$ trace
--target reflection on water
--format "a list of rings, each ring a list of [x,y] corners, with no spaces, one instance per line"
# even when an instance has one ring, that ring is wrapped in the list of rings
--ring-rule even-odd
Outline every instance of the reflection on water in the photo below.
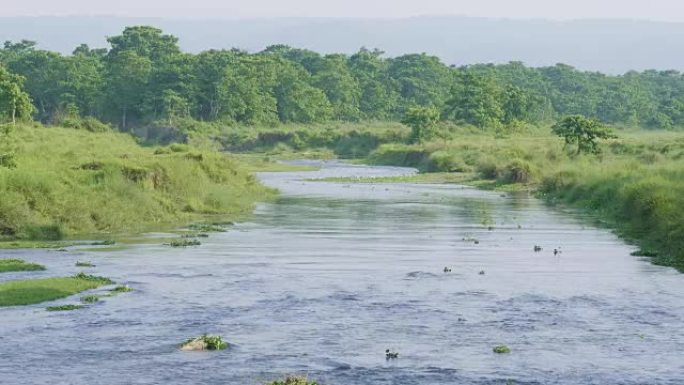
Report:
[[[73,274],[75,260],[88,259],[98,266],[93,271],[130,285],[137,290],[76,312],[46,313],[43,305],[0,309],[0,384],[257,384],[293,373],[307,373],[324,384],[642,384],[684,384],[684,279],[671,269],[657,267],[629,255],[632,250],[607,231],[590,228],[579,214],[554,212],[529,196],[507,196],[455,186],[398,184],[337,184],[305,181],[313,176],[402,175],[412,170],[326,163],[320,172],[261,174],[262,181],[283,191],[277,203],[260,205],[252,222],[240,224],[227,233],[213,234],[201,247],[182,250],[150,245],[98,254],[39,251],[2,251],[2,256],[18,256],[47,265],[49,275]],[[204,332],[221,334],[234,345],[229,350],[211,354],[178,352],[174,344]],[[507,344],[513,353],[495,356],[492,346]],[[388,347],[401,353],[399,359],[386,362],[384,352]],[[31,275],[22,273],[0,276],[2,281]],[[538,254],[533,251],[535,244],[544,247]],[[555,247],[563,253],[553,256]],[[452,273],[441,272],[448,265]]]

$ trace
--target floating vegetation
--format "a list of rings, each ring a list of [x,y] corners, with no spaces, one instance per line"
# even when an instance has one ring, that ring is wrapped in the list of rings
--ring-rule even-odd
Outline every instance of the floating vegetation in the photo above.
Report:
[[[111,290],[112,293],[124,293],[131,292],[134,290],[127,285],[121,285],[123,286],[118,286]]]
[[[95,295],[88,295],[80,298],[81,302],[86,303],[94,303],[99,301],[100,297],[101,296]]]
[[[96,266],[90,262],[84,261],[77,261],[75,265],[77,267],[89,267],[91,268]]]
[[[507,354],[511,352],[510,348],[508,346],[504,345],[500,345],[493,348],[493,352],[499,354]]]
[[[109,278],[92,275],[89,275],[83,272],[79,272],[81,273],[76,274],[73,278],[86,281],[94,282],[98,283],[102,285],[113,284],[114,282],[110,279]]]
[[[201,245],[201,242],[197,240],[180,239],[182,240],[177,240],[171,241],[168,245],[172,247],[179,248],[184,247],[197,246]]]
[[[181,350],[188,351],[196,351],[211,350],[209,351],[222,350],[227,349],[229,345],[223,340],[221,336],[207,335],[205,334],[199,337],[190,339],[181,345]]]
[[[25,262],[24,260],[18,259],[0,259],[0,273],[7,272],[32,271],[41,271],[46,270],[44,266],[37,264]]]
[[[193,233],[189,234],[184,234],[180,237],[185,239],[200,238],[208,238],[209,236],[209,234],[205,233]]]
[[[461,240],[464,242],[476,244],[476,245],[480,243],[481,242],[477,239],[472,237],[465,237]]]
[[[67,311],[71,311],[83,308],[85,306],[81,305],[78,305],[71,304],[67,305],[55,306],[50,306],[46,308],[47,311],[52,312]]]
[[[91,246],[109,246],[114,245],[117,243],[113,240],[103,240],[105,241],[101,241],[90,243]]]
[[[314,381],[309,381],[307,377],[299,376],[291,376],[284,379],[286,380],[281,380],[275,381],[267,385],[318,385],[318,383]]]
[[[203,233],[218,232],[228,232],[225,228],[220,225],[214,224],[204,224],[198,223],[200,224],[193,224],[187,227],[191,230]]]

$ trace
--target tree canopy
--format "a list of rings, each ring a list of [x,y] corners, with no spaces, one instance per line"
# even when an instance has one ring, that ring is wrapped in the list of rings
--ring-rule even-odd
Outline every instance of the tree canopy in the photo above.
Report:
[[[92,49],[86,45],[77,46],[70,56],[38,49],[32,41],[6,42],[0,52],[0,64],[7,68],[2,77],[18,76],[25,79],[21,85],[35,105],[34,118],[46,122],[54,122],[66,112],[97,118],[126,130],[158,121],[174,124],[179,118],[247,125],[269,125],[281,123],[315,123],[327,121],[393,120],[401,121],[413,107],[435,107],[440,119],[480,127],[505,127],[522,123],[546,124],[568,115],[581,115],[607,123],[652,128],[684,127],[684,75],[676,71],[657,71],[631,72],[618,76],[579,71],[565,64],[532,69],[519,62],[497,65],[488,64],[452,67],[427,54],[411,54],[388,58],[382,51],[363,48],[353,54],[322,54],[278,44],[255,54],[239,50],[211,50],[196,54],[183,53],[177,38],[151,26],[134,26],[108,38],[109,48]],[[18,107],[24,102],[18,102],[17,116],[24,116],[28,112]],[[9,86],[5,84],[4,99],[8,98]]]

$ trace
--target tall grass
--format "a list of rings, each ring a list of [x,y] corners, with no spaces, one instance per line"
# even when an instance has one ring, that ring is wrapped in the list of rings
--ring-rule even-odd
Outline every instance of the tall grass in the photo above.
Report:
[[[654,262],[684,270],[684,134],[669,132],[623,132],[619,138],[606,142],[600,155],[575,156],[564,150],[561,140],[549,134],[521,134],[503,138],[484,134],[459,136],[445,142],[433,142],[420,145],[391,144],[383,145],[369,155],[369,161],[373,163],[416,167],[424,171],[461,172],[470,174],[473,180],[485,180],[496,186],[518,185],[533,189],[550,202],[567,204],[596,213],[622,236],[640,245],[644,255],[654,256]]]
[[[15,159],[16,167],[0,167],[0,237],[24,239],[58,239],[65,235],[80,233],[115,232],[136,232],[152,226],[189,222],[205,215],[239,216],[250,212],[255,201],[267,197],[270,193],[249,174],[236,159],[208,150],[200,151],[187,146],[179,146],[157,149],[140,147],[130,135],[110,132],[89,132],[85,130],[24,125],[18,127],[8,136],[0,136],[1,145],[11,149]]]

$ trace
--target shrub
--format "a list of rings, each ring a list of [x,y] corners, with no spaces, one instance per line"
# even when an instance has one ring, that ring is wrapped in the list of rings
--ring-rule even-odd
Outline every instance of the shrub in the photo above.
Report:
[[[531,171],[532,167],[528,162],[520,159],[515,159],[504,167],[499,178],[502,182],[507,183],[528,183],[531,179]]]
[[[62,226],[58,224],[52,224],[50,225],[32,225],[26,226],[24,230],[28,239],[35,240],[40,240],[55,241],[60,240],[64,238],[64,231]]]

